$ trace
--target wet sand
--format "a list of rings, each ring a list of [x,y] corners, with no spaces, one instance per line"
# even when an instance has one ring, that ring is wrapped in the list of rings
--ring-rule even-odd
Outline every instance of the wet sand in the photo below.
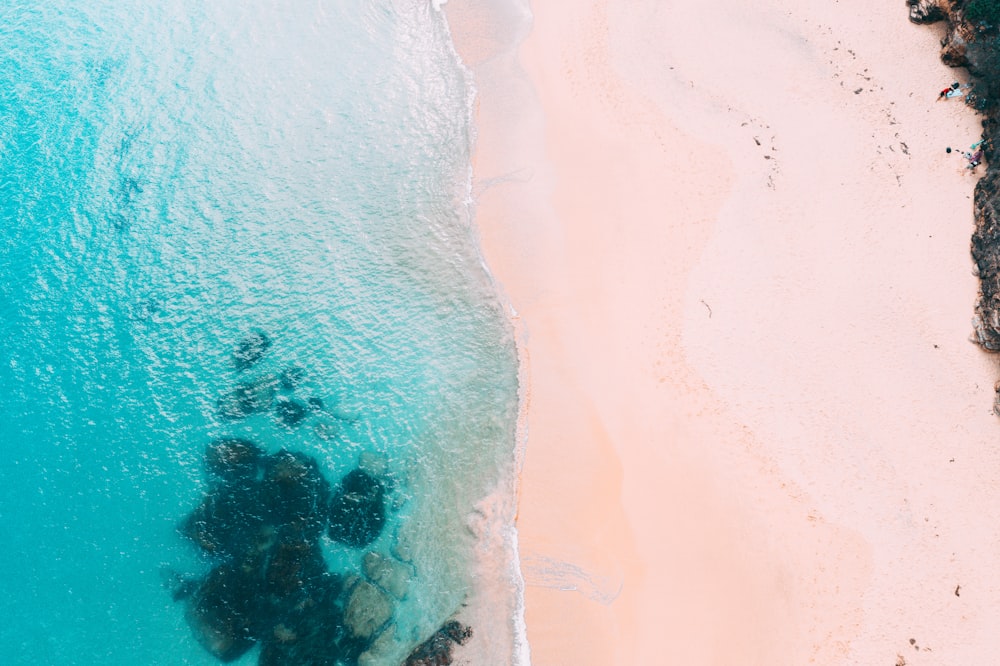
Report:
[[[937,91],[963,75],[938,63],[938,29],[909,24],[905,4],[881,6],[850,0],[808,8],[779,0],[725,0],[706,6],[662,0],[534,3],[532,7],[483,0],[451,0],[446,7],[457,49],[476,76],[478,137],[474,161],[476,220],[484,255],[514,313],[523,367],[522,459],[517,524],[532,664],[897,664],[989,663],[1000,626],[1000,422],[991,412],[997,362],[968,341],[976,285],[968,252],[974,179],[958,152],[979,138],[979,119],[957,100],[936,102]]]

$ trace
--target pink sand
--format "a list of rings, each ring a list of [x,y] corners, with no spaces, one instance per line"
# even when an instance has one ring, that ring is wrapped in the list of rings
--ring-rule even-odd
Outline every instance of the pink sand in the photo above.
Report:
[[[527,7],[510,0],[453,0],[446,6],[457,48],[476,76],[478,140],[475,161],[476,220],[486,260],[515,312],[524,374],[523,455],[517,524],[531,662],[537,666],[603,664],[993,664],[1000,617],[1000,422],[991,412],[997,363],[968,341],[976,288],[969,251],[973,181],[958,152],[979,138],[979,119],[958,101],[935,102],[939,90],[962,75],[938,62],[939,29],[910,25],[904,3],[719,0],[709,3],[662,0],[549,0]]]

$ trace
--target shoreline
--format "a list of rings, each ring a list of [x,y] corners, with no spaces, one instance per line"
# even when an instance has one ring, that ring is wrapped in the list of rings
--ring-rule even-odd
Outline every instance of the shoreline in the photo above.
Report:
[[[916,664],[984,658],[1000,616],[997,531],[1000,503],[989,490],[1000,478],[989,444],[999,432],[991,408],[992,362],[966,341],[976,289],[968,253],[973,180],[942,149],[978,140],[978,117],[962,106],[932,105],[938,89],[959,75],[938,62],[934,29],[910,25],[903,7],[871,8],[855,0],[797,15],[780,0],[705,8],[650,2],[569,4],[513,8],[482,0],[452,0],[444,6],[456,48],[476,78],[475,219],[484,258],[513,309],[526,394],[517,527],[531,663],[889,663],[899,655]],[[720,48],[708,55],[699,44],[709,31]]]

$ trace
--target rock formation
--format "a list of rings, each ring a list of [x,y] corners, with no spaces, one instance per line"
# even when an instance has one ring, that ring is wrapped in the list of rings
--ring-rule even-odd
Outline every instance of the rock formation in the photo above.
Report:
[[[472,635],[472,629],[452,619],[443,625],[439,630],[426,641],[417,647],[408,657],[402,666],[448,666],[453,663],[452,649],[454,644],[463,645]]]
[[[386,521],[384,484],[372,475],[360,469],[356,469],[346,475],[342,481],[330,504],[330,519],[329,536],[334,540],[358,548],[368,546],[380,535]]]
[[[236,349],[233,353],[233,360],[237,370],[245,370],[260,361],[272,344],[267,335],[260,331],[253,331],[239,342]]]
[[[922,24],[934,23],[945,18],[945,13],[935,0],[906,0],[909,7],[909,19],[915,23]]]
[[[235,662],[259,645],[258,664],[262,666],[374,666],[385,663],[388,655],[398,655],[402,645],[394,623],[397,603],[405,598],[416,573],[413,564],[379,551],[359,552],[379,539],[387,520],[387,499],[397,484],[385,457],[366,452],[358,456],[358,465],[332,487],[316,459],[304,453],[283,448],[270,454],[249,439],[223,436],[207,443],[203,461],[208,490],[198,504],[178,525],[178,531],[196,547],[210,566],[208,573],[197,576],[170,571],[165,582],[173,600],[183,604],[185,618],[197,642],[220,662]],[[294,393],[306,377],[303,368],[289,365],[281,373],[239,374],[237,385],[219,398],[218,413],[225,419],[242,419],[271,409],[285,426],[294,427],[309,418],[316,434],[329,441],[337,437],[339,421],[353,422],[357,419],[326,409],[320,397],[296,398]],[[451,645],[465,641],[468,629],[454,623],[446,625],[416,652],[416,664],[451,664]],[[256,331],[240,342],[232,356],[239,373],[258,363],[272,344],[265,334]],[[333,547],[336,541],[358,566],[357,572],[331,572],[324,556],[324,548]],[[397,537],[392,552],[411,558]]]
[[[976,340],[987,351],[1000,351],[1000,233],[998,184],[1000,173],[995,147],[1000,136],[1000,27],[983,20],[969,20],[966,13],[980,14],[990,0],[908,0],[911,20],[918,23],[929,23],[940,20],[946,21],[948,32],[942,43],[942,60],[949,65],[969,68],[973,86],[966,102],[984,114],[982,147],[989,166],[975,187],[974,206],[975,230],[972,237],[971,250],[980,282],[980,292],[973,322]]]
[[[329,570],[320,544],[332,514],[336,516],[351,544],[376,538],[385,519],[382,481],[359,468],[345,475],[335,496],[315,459],[303,453],[283,449],[268,455],[251,441],[226,437],[207,444],[204,463],[209,482],[208,491],[200,504],[181,522],[180,531],[215,563],[204,578],[171,575],[172,599],[184,602],[186,619],[196,640],[219,661],[231,663],[260,643],[259,664],[271,666],[350,666],[374,658],[377,641],[392,627],[396,599],[404,596],[410,570],[389,557],[370,552],[364,563],[370,581],[354,575],[347,580]],[[331,506],[339,497],[338,510],[331,513]],[[361,511],[359,516],[348,515],[351,510]]]
[[[253,380],[241,382],[236,388],[222,396],[218,402],[218,409],[219,415],[226,419],[233,420],[241,419],[251,415],[269,410],[275,398],[277,381],[272,376],[263,376]]]

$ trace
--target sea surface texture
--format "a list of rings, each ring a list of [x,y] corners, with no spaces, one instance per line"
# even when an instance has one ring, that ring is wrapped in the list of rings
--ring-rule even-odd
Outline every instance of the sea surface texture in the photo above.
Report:
[[[453,52],[443,18],[430,3],[416,0],[320,0],[309,2],[57,0],[0,6],[0,429],[0,663],[133,665],[241,663],[277,663],[324,663],[284,654],[327,616],[341,621],[334,647],[346,663],[397,664],[459,609],[471,592],[476,544],[467,519],[479,500],[511,480],[517,397],[516,351],[499,301],[479,255],[468,215],[471,87]]]

